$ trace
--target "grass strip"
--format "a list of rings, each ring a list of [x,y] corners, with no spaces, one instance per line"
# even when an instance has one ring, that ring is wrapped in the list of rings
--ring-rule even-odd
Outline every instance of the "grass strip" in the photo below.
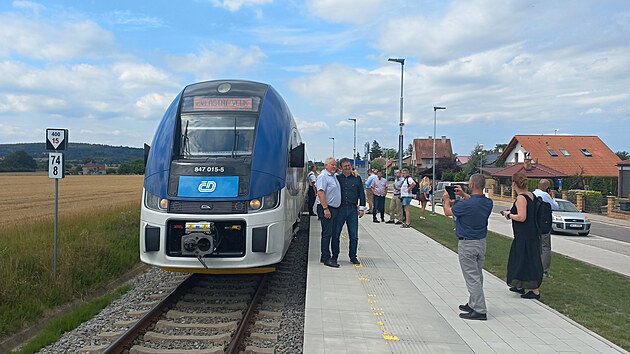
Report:
[[[547,305],[630,352],[630,290],[630,278],[556,253],[552,253],[551,276],[544,278],[541,288],[541,301]],[[411,210],[412,227],[457,253],[457,239],[454,232],[454,223],[452,219],[439,214],[433,215],[427,210],[425,220],[419,219],[420,209],[414,206]],[[503,235],[488,231],[486,257],[484,268],[501,279],[506,279],[508,255],[512,239]],[[390,199],[386,199],[387,207]]]
[[[23,346],[15,353],[22,354],[30,354],[38,352],[43,348],[58,341],[64,333],[75,329],[82,323],[91,319],[99,313],[103,309],[115,300],[119,298],[125,293],[131,289],[131,286],[126,285],[109,294],[104,295],[93,300],[88,303],[83,304],[70,313],[59,318],[52,320],[38,335]]]
[[[89,210],[69,216],[60,218],[59,227],[57,275],[53,275],[53,222],[24,223],[18,227],[0,229],[0,247],[0,337],[11,335],[42,318],[46,312],[59,306],[85,297],[129,271],[138,261],[139,248],[138,241],[139,219],[139,207],[138,202],[105,210]]]

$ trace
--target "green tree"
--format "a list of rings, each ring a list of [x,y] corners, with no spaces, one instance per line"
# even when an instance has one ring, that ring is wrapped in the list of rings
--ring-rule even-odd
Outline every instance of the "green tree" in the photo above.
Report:
[[[144,174],[145,170],[144,161],[142,160],[133,160],[133,161],[129,163],[125,163],[121,164],[118,170],[118,174],[124,175],[133,174]]]
[[[630,159],[630,153],[627,151],[618,151],[615,153],[622,161]]]
[[[491,151],[495,153],[500,153],[504,151],[508,144],[496,144],[494,149]]]
[[[407,148],[407,149],[404,150],[404,155],[407,156],[412,154],[413,150],[413,145],[410,143]]]
[[[488,151],[483,150],[482,146],[477,144],[470,154],[470,158],[467,164],[465,165],[464,170],[465,174],[468,176],[478,172],[481,164],[482,158],[485,164],[486,157],[488,153],[492,152],[492,150]]]
[[[397,152],[395,149],[391,148],[383,148],[382,151],[382,156],[386,158],[396,158],[397,156]]]
[[[383,153],[382,148],[381,148],[379,143],[375,140],[374,140],[371,146],[370,153],[370,158],[373,160],[382,156],[383,156]]]
[[[385,158],[381,157],[374,159],[371,162],[371,167],[374,169],[383,170],[385,165]]]
[[[36,170],[37,164],[35,160],[28,154],[23,150],[19,150],[5,156],[3,160],[0,161],[0,172],[32,172]]]

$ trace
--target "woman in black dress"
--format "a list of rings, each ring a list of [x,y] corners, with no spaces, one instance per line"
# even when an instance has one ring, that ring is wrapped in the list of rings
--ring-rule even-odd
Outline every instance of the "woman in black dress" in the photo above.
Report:
[[[543,278],[543,268],[540,253],[541,249],[540,238],[536,227],[534,214],[534,195],[527,190],[527,178],[524,173],[520,172],[513,175],[512,180],[512,187],[517,193],[517,198],[511,209],[501,212],[507,219],[511,219],[514,237],[510,250],[507,269],[507,283],[512,291],[520,293],[522,298],[531,299],[540,299],[540,293],[539,288]]]

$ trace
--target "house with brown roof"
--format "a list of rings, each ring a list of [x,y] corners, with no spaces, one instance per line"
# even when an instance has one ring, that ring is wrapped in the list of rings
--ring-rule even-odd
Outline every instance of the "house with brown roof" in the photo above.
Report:
[[[416,167],[416,171],[420,171],[432,168],[433,164],[433,137],[427,138],[414,138],[412,147],[411,164]],[[446,138],[446,136],[443,136],[435,139],[436,164],[437,166],[437,160],[443,158],[454,159],[450,138]]]
[[[598,137],[594,136],[552,135],[515,135],[504,150],[500,157],[508,165],[524,162],[527,157],[535,162],[571,176],[589,177],[593,176],[614,177],[618,176],[617,164],[622,160]]]
[[[91,161],[83,165],[82,166],[82,174],[85,175],[104,175],[106,174],[107,166],[106,164],[96,164],[92,161]]]

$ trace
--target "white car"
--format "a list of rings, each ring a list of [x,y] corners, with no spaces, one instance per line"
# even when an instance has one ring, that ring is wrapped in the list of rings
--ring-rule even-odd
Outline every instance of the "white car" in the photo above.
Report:
[[[559,206],[559,210],[552,210],[552,233],[568,233],[576,235],[585,236],[589,234],[591,226],[591,222],[586,215],[577,208],[572,202],[562,199],[555,199]]]

